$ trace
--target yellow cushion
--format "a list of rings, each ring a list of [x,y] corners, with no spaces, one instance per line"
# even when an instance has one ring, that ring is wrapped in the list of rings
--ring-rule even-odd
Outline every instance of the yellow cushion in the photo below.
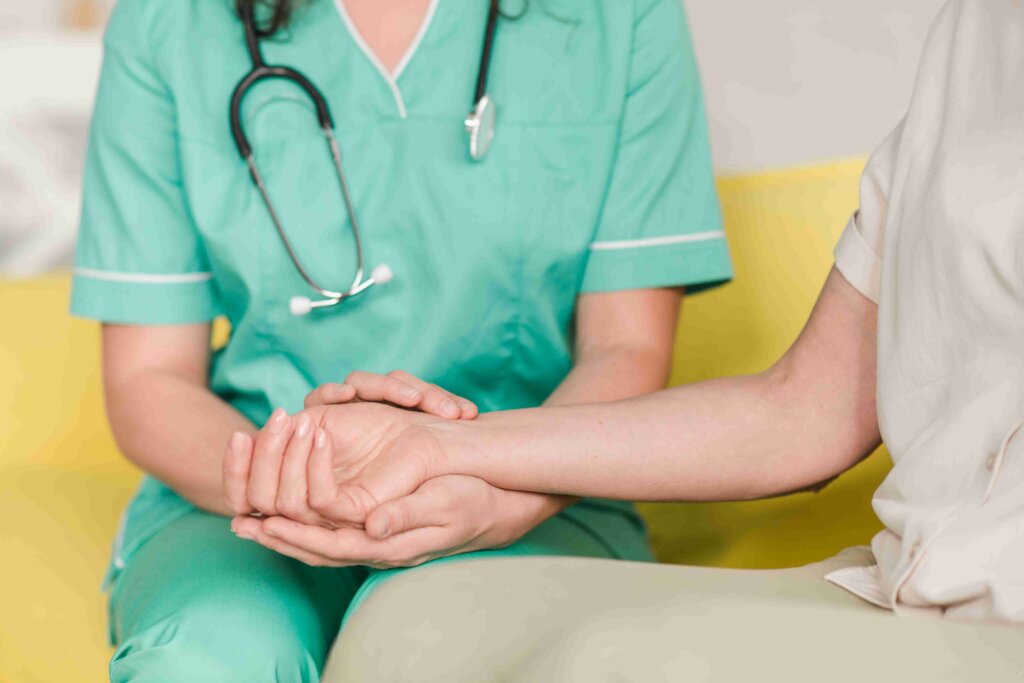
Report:
[[[68,277],[57,275],[24,282],[0,282],[0,307],[6,322],[0,329],[0,463],[0,626],[0,681],[102,681],[110,649],[106,646],[105,603],[99,587],[119,514],[138,480],[138,473],[119,457],[106,424],[100,390],[98,326],[67,317]],[[680,332],[674,383],[759,370],[770,364],[797,335],[831,262],[831,247],[856,203],[856,182],[862,163],[858,161],[751,177],[726,179],[719,183],[738,273],[737,282],[688,302]],[[772,567],[812,561],[849,545],[867,541],[879,526],[869,508],[870,494],[888,468],[887,458],[876,456],[820,494],[803,494],[778,500],[740,504],[644,506],[660,558],[666,561],[750,567]]]
[[[678,334],[672,385],[717,377],[755,372],[769,367],[794,341],[807,318],[833,262],[832,249],[858,203],[858,183],[863,160],[852,160],[831,164],[720,180],[718,185],[736,269],[735,282],[686,302]],[[772,568],[801,565],[828,557],[851,545],[868,543],[881,526],[870,507],[871,496],[892,465],[887,453],[882,449],[820,493],[805,493],[772,500],[742,503],[643,505],[658,557],[663,562],[747,568]]]

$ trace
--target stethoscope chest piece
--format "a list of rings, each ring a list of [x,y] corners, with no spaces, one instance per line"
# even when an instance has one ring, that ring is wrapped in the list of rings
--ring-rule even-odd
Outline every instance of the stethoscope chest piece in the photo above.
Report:
[[[488,153],[495,135],[497,114],[495,102],[487,95],[483,95],[476,104],[465,120],[465,128],[469,138],[469,149],[470,157],[475,161],[481,161]]]

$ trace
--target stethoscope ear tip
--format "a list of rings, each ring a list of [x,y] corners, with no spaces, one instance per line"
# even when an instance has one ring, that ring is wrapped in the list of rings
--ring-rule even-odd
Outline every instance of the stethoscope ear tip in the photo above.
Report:
[[[383,263],[376,266],[371,273],[371,277],[375,284],[380,285],[386,284],[392,281],[394,277],[394,274],[389,265],[385,263]]]
[[[292,315],[298,317],[306,316],[315,308],[325,308],[334,306],[359,294],[374,285],[383,285],[392,281],[394,277],[393,270],[386,264],[380,264],[373,269],[370,279],[362,280],[354,284],[352,288],[346,293],[322,292],[320,294],[329,297],[321,300],[314,301],[307,297],[301,296],[292,297],[289,302],[289,308]]]
[[[300,317],[308,314],[313,310],[312,302],[309,298],[301,296],[296,296],[290,299],[290,311],[293,316]]]

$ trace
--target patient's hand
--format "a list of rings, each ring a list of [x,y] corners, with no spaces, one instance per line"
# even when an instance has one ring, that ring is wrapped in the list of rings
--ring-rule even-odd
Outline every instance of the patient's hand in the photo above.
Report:
[[[362,524],[366,516],[352,511],[372,509],[374,501],[360,500],[358,506],[338,495],[338,482],[354,478],[371,462],[393,444],[413,444],[425,462],[439,454],[426,426],[442,420],[424,414],[395,408],[381,403],[355,403],[343,405],[314,406],[291,417],[279,408],[254,439],[239,433],[233,437],[224,456],[223,479],[226,504],[237,516],[257,513],[267,516],[282,515],[301,522],[331,526],[349,523]]]

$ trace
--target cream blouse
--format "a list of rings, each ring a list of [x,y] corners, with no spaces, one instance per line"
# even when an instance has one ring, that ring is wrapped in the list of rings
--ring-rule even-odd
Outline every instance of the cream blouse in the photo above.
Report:
[[[1024,621],[1024,389],[1024,4],[1017,0],[952,0],[942,9],[926,45],[908,115],[872,157],[862,178],[860,208],[842,235],[835,252],[836,267],[854,287],[879,304],[877,402],[881,431],[895,466],[874,497],[874,509],[886,527],[872,542],[877,566],[839,571],[828,578],[874,603],[895,609],[920,608],[956,617]]]

